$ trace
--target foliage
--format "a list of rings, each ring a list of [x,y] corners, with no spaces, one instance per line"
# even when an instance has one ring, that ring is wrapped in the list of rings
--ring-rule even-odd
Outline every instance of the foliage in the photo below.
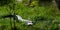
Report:
[[[27,19],[34,21],[34,24],[32,26],[27,26],[27,25],[26,26],[24,22],[16,22],[16,28],[17,28],[17,30],[58,30],[58,28],[59,26],[58,25],[60,24],[60,15],[57,15],[56,13],[59,13],[58,10],[55,6],[52,5],[49,5],[49,6],[38,6],[35,3],[38,3],[36,1],[33,1],[34,3],[31,4],[36,6],[35,7],[25,6],[25,3],[18,3],[15,5],[15,10],[14,10],[16,14],[22,16],[22,18]],[[10,18],[5,18],[3,19],[3,18],[0,18],[0,30],[11,30],[11,25],[10,25]],[[7,15],[10,13],[10,10],[12,10],[13,11],[13,8],[11,9],[9,8],[9,6],[6,5],[5,6],[2,6],[0,7],[0,17],[2,16]],[[12,21],[12,28],[14,28],[13,19],[11,18]],[[12,8],[13,6],[11,5]],[[13,4],[11,3],[11,4]]]
[[[0,0],[0,6],[3,6],[8,4],[12,2],[12,0]]]

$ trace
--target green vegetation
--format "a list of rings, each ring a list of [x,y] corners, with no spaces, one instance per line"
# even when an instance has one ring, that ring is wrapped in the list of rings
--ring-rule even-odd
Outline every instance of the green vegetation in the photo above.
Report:
[[[60,14],[58,13],[60,13],[57,7],[53,5],[45,6],[41,6],[35,5],[38,3],[34,1],[36,4],[32,4],[34,3],[30,4],[36,7],[28,6],[26,6],[24,2],[22,3],[17,3],[15,6],[15,10],[14,10],[16,14],[20,15],[21,16],[23,17],[21,18],[28,19],[36,22],[34,24],[33,26],[28,26],[23,23],[25,22],[16,22],[16,26],[17,30],[58,30],[60,28],[59,23],[60,25]],[[5,19],[1,18],[0,19],[0,30],[11,30],[10,19],[11,18],[3,18]],[[10,13],[10,9],[8,5],[4,5],[6,6],[0,6],[0,17],[6,15],[8,15]],[[12,21],[12,25],[13,23],[13,19],[11,19]],[[13,25],[12,26],[14,29]],[[12,10],[12,9],[11,8],[11,10]]]

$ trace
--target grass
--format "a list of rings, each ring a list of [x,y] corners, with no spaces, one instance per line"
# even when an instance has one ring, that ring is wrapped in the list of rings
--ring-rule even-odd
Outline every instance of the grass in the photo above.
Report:
[[[60,15],[57,15],[56,13],[59,13],[59,12],[57,12],[58,11],[57,8],[51,5],[46,7],[45,6],[42,6],[40,7],[40,6],[35,6],[35,7],[28,7],[28,6],[26,6],[24,4],[17,4],[15,7],[17,8],[15,8],[15,13],[23,17],[22,18],[24,18],[24,19],[29,19],[33,21],[37,21],[37,22],[35,22],[35,24],[33,26],[28,26],[23,23],[23,22],[20,22],[18,23],[18,22],[16,22],[16,27],[17,27],[17,30],[54,30],[57,29],[57,23],[58,23],[58,21],[60,21]],[[10,29],[11,28],[11,26],[10,26],[10,21],[9,21],[10,19],[9,18],[7,19],[6,17],[5,19],[0,19],[0,27],[2,27],[2,28],[0,28],[0,30],[4,29],[3,30],[12,30]],[[7,6],[2,6],[2,7],[0,7],[0,16],[7,15],[9,14],[9,12],[10,11],[9,8]],[[12,20],[12,24],[13,24],[13,20]],[[41,21],[43,19],[43,21]],[[41,18],[43,18],[41,19]],[[55,23],[55,22],[57,22]],[[12,26],[13,27],[13,25]],[[9,27],[7,28],[7,27]],[[12,9],[11,9],[12,10]],[[7,10],[8,10],[8,11]]]

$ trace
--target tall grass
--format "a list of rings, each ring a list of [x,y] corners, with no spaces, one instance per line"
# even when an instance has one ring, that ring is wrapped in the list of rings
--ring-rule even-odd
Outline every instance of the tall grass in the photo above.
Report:
[[[56,7],[55,9],[55,7],[51,5],[46,7],[44,6],[40,6],[42,7],[38,6],[33,7],[35,8],[26,6],[23,4],[16,4],[15,9],[16,10],[14,10],[16,14],[22,16],[22,18],[27,19],[34,21],[35,21],[34,25],[32,26],[28,26],[23,23],[25,22],[18,22],[20,23],[16,22],[16,24],[17,30],[54,30],[58,28],[57,25],[59,23],[58,20],[60,20],[59,17],[60,19],[60,15],[58,16],[56,15],[57,11],[56,13],[57,9]],[[11,30],[10,27],[11,29],[10,20],[9,18],[4,18],[6,19],[0,19],[0,28],[1,26],[0,30],[3,30],[1,29],[6,30]],[[2,6],[4,7],[0,7],[0,16],[8,15],[10,11],[8,7],[6,6]],[[12,24],[13,24],[13,20],[11,19],[12,20]],[[8,10],[8,11],[7,12],[7,10]],[[12,26],[13,28],[13,25]]]

